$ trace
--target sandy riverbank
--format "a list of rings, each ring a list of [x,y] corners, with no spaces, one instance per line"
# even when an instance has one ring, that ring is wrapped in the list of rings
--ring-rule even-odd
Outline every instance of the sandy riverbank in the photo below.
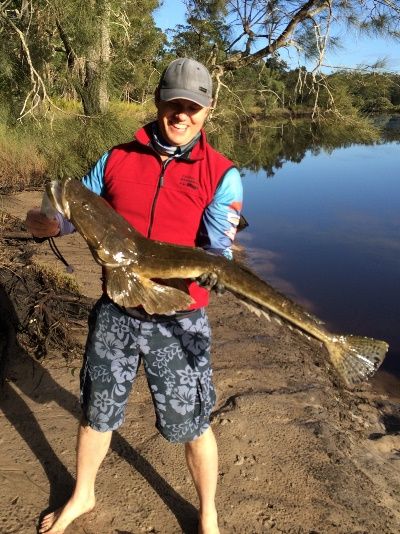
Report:
[[[400,530],[399,437],[396,433],[399,419],[398,405],[381,390],[377,392],[368,384],[353,392],[342,389],[329,365],[324,348],[281,326],[256,318],[231,296],[227,294],[212,301],[209,311],[213,332],[213,363],[218,399],[212,423],[220,449],[218,504],[222,532],[246,534],[275,532],[290,533],[397,534]],[[2,399],[0,485],[0,531],[6,533],[34,533],[39,512],[62,503],[73,483],[75,431],[79,415],[78,384],[79,352],[69,357],[69,362],[53,348],[46,358],[38,362],[18,340],[12,352]],[[142,371],[132,394],[125,424],[114,436],[111,448],[98,477],[96,510],[76,522],[67,532],[71,534],[129,534],[145,532],[168,534],[195,532],[196,496],[184,467],[183,452],[180,446],[167,444],[155,431],[151,400]],[[67,259],[75,268],[75,275],[83,293],[93,299],[98,295],[100,271],[79,235],[58,239],[57,244]],[[25,193],[2,200],[2,210],[22,218],[27,208],[39,202],[40,193]],[[0,265],[0,269],[13,269],[20,276],[21,250],[24,245],[1,241],[4,255],[11,263]],[[45,243],[36,246],[34,261],[62,268]],[[78,339],[85,339],[85,321],[70,325]],[[17,309],[19,302],[8,304]]]

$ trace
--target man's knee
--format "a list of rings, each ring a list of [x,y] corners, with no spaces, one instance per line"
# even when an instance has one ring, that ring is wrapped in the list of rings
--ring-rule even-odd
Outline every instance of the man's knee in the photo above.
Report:
[[[167,424],[161,425],[157,422],[156,426],[161,435],[170,443],[179,443],[188,444],[196,442],[204,436],[210,428],[210,423],[208,418],[200,422],[192,421],[186,424]]]
[[[202,432],[201,434],[188,441],[185,442],[185,447],[189,449],[195,449],[202,445],[203,443],[207,442],[210,436],[211,433],[212,435],[212,430],[210,425],[208,425]]]

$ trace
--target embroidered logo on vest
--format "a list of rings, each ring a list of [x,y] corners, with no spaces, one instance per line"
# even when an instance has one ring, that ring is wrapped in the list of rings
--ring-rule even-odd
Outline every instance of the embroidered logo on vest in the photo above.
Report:
[[[182,175],[180,179],[180,185],[186,187],[190,188],[194,190],[198,190],[199,188],[198,179],[191,176],[186,175]]]

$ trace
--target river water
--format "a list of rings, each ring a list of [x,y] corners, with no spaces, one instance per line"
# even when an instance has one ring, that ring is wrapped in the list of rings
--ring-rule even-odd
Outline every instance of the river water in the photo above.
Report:
[[[385,371],[400,377],[400,176],[399,171],[400,145],[393,132],[381,141],[369,145],[357,144],[329,150],[306,150],[303,157],[294,161],[281,161],[271,177],[271,171],[243,169],[244,201],[244,212],[250,226],[238,234],[237,241],[245,248],[250,264],[265,279],[278,289],[302,304],[325,322],[331,331],[364,335],[388,341],[391,348],[382,367]]]

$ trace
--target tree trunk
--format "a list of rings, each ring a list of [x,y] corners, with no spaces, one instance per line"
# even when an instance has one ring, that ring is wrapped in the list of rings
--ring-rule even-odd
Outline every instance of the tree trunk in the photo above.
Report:
[[[73,48],[69,37],[65,30],[61,21],[57,18],[57,28],[67,56],[68,67],[73,77],[73,83],[82,103],[84,114],[89,117],[96,116],[107,111],[109,103],[108,88],[108,76],[110,61],[110,15],[111,11],[110,0],[99,0],[96,2],[92,1],[92,7],[97,11],[96,24],[97,37],[87,51],[85,57],[78,58]]]
[[[85,115],[90,116],[94,116],[107,111],[109,103],[108,86],[108,76],[110,60],[110,14],[111,8],[109,0],[96,1],[96,6],[99,12],[98,17],[98,39],[93,43],[92,47],[88,52],[85,64],[85,75],[83,84],[80,89],[77,89],[81,97]]]

